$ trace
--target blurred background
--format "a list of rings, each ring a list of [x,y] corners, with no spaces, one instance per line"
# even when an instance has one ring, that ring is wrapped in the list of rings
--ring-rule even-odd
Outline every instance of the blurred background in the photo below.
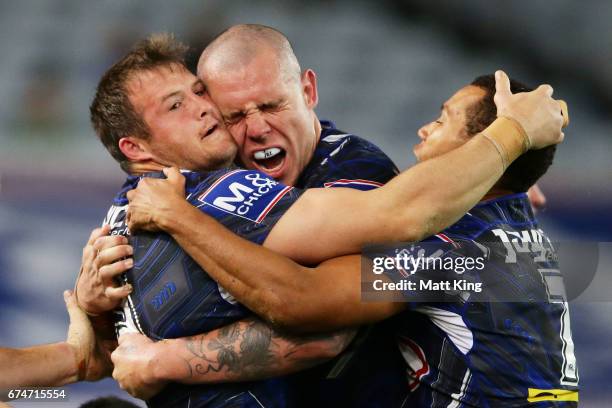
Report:
[[[555,88],[555,95],[568,101],[572,121],[553,167],[540,183],[550,203],[540,215],[543,225],[557,241],[612,242],[612,137],[612,3],[606,0],[512,1],[508,2],[432,0],[394,1],[216,1],[25,0],[0,2],[0,277],[0,346],[19,347],[64,339],[67,322],[61,292],[72,287],[79,269],[81,250],[92,228],[101,223],[115,191],[121,186],[124,175],[96,138],[89,124],[88,108],[100,75],[138,40],[152,32],[169,31],[193,46],[192,64],[210,39],[232,24],[250,22],[270,25],[284,32],[292,42],[303,68],[312,67],[318,74],[320,98],[319,117],[334,120],[339,127],[375,141],[402,169],[413,164],[411,146],[417,142],[416,129],[437,116],[441,103],[475,77],[502,67],[512,76],[530,84],[549,83]],[[587,297],[572,305],[573,331],[580,371],[582,407],[609,406],[611,396],[612,354],[608,352],[612,330],[612,304],[603,296],[594,301]],[[64,406],[76,406],[94,396],[113,394],[127,396],[109,380],[93,384],[76,384],[68,388],[72,400]],[[599,273],[608,277],[612,264],[609,244],[598,254]],[[15,402],[15,406],[30,406],[25,402]]]

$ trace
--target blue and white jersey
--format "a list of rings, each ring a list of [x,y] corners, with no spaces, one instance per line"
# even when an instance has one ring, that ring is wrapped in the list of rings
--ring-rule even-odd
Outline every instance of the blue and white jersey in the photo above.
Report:
[[[344,132],[336,128],[331,121],[321,121],[322,127],[322,133],[311,160],[302,173],[296,184],[297,188],[340,187],[346,187],[361,190],[369,190],[382,186],[400,172],[390,158],[375,145],[355,135]]]
[[[181,337],[206,332],[229,324],[252,314],[214,281],[165,233],[153,234],[136,234],[129,239],[135,250],[135,266],[127,275],[127,279],[134,287],[119,323],[121,329],[136,330],[156,339]],[[232,231],[255,243],[262,244],[272,228],[292,203],[298,199],[302,190],[277,183],[260,173],[236,168],[207,173],[186,172],[186,191],[189,202],[217,220]],[[391,160],[378,148],[365,140],[338,130],[329,122],[323,122],[322,134],[313,157],[297,184],[299,188],[346,187],[367,190],[378,187],[396,175],[398,170]],[[273,407],[294,406],[297,383],[309,387],[315,377],[317,382],[325,373],[324,369],[299,378],[286,377],[260,382],[193,386],[171,384],[148,405],[163,407],[201,406],[214,407],[237,406],[243,407],[258,406]],[[105,221],[112,226],[112,234],[129,234],[125,221],[127,206],[126,193],[137,186],[140,177],[128,177]],[[163,177],[160,173],[147,176]]]
[[[170,236],[164,233],[147,234],[139,233],[129,237],[134,253],[135,266],[125,275],[125,281],[131,283],[134,288],[117,320],[118,332],[140,332],[153,339],[176,338],[203,333],[253,315],[202,270],[178,245]],[[259,172],[239,169],[225,169],[207,173],[186,172],[186,191],[188,201],[235,233],[255,243],[261,244],[279,219],[300,195],[299,190],[281,184]],[[287,380],[281,379],[245,383],[206,385],[189,385],[171,384],[148,403],[154,407],[224,407],[228,406],[257,407],[281,407],[290,405]],[[127,192],[136,187],[141,177],[130,176],[116,197],[104,222],[112,227],[112,234],[130,235],[126,225]],[[148,177],[163,177],[162,173],[150,173]]]
[[[388,275],[397,282],[401,277],[418,283],[422,280],[431,282],[458,281],[465,285],[445,290],[443,299],[418,302],[414,291],[405,290],[409,310],[395,317],[400,349],[408,366],[407,372],[409,393],[403,406],[436,407],[520,407],[526,406],[549,407],[576,407],[578,398],[578,375],[563,282],[553,245],[535,220],[526,194],[516,194],[483,202],[472,209],[456,223],[439,234],[416,244],[411,250],[424,258],[455,262],[455,271],[429,266],[408,275],[405,270],[396,269]],[[486,267],[457,270],[456,265],[464,265],[468,257],[477,265],[480,259],[486,259]],[[478,284],[482,290],[473,290]]]

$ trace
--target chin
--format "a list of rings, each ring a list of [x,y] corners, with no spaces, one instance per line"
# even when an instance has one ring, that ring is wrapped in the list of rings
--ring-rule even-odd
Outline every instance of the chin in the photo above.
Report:
[[[422,151],[421,153],[420,150],[419,145],[418,145],[413,148],[413,154],[417,162],[419,162],[423,161]]]

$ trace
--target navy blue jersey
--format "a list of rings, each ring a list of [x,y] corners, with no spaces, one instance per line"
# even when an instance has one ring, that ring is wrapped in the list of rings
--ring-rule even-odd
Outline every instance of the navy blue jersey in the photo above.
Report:
[[[166,234],[138,234],[130,238],[135,249],[135,266],[128,276],[135,289],[130,297],[121,325],[138,329],[153,338],[168,338],[200,333],[225,325],[252,314],[206,275]],[[271,186],[271,180],[258,173],[235,169],[208,173],[187,173],[186,191],[190,202],[218,220],[235,233],[261,245],[276,222],[300,194],[299,190],[277,184]],[[375,146],[362,139],[335,129],[330,122],[323,122],[323,131],[312,160],[300,179],[300,187],[349,187],[365,190],[378,187],[397,174],[397,169],[390,159]],[[245,383],[209,386],[187,386],[173,385],[149,403],[154,406],[247,406],[261,404],[265,406],[278,406],[291,405],[286,378],[251,383]],[[127,203],[125,194],[137,185],[138,177],[130,177],[115,200],[106,221],[113,226],[113,233],[125,234],[127,230],[124,220]],[[159,277],[173,274],[178,279],[166,280]],[[232,185],[238,176],[244,187]],[[264,195],[257,199],[248,190]],[[187,272],[178,274],[175,269]],[[258,188],[271,190],[262,192]]]
[[[346,351],[328,363],[295,375],[296,387],[300,395],[299,406],[307,407],[320,406],[382,407],[397,405],[405,388],[401,378],[403,370],[399,353],[395,347],[395,339],[391,330],[384,323],[363,328]],[[332,188],[345,187],[364,191],[379,188],[400,172],[390,158],[375,145],[357,136],[337,129],[331,121],[321,121],[322,133],[312,158],[295,185],[301,188],[310,188],[319,187]]]
[[[125,275],[125,280],[133,285],[134,289],[120,315],[117,325],[119,333],[126,331],[137,331],[153,339],[176,338],[202,333],[221,327],[252,314],[214,281],[165,233],[137,234],[130,237],[130,242],[134,249],[135,266]],[[301,191],[283,185],[256,171],[237,169],[226,169],[208,173],[185,172],[187,200],[202,211],[213,217],[233,232],[255,243],[262,243],[277,221],[299,196]],[[281,407],[289,404],[288,383],[283,378],[249,383],[192,386],[172,384],[150,401],[148,405],[158,407],[192,407],[259,406]],[[125,220],[127,205],[126,192],[136,187],[141,177],[129,176],[115,200],[104,222],[112,227],[112,234],[129,235]],[[163,177],[157,172],[148,177]]]
[[[510,407],[539,406],[572,407],[577,405],[578,391],[578,376],[570,325],[568,307],[554,247],[544,232],[539,228],[525,194],[517,194],[483,202],[475,207],[451,227],[411,248],[411,253],[419,253],[420,258],[454,263],[454,271],[429,265],[411,274],[400,268],[389,274],[397,282],[400,277],[418,283],[422,291],[407,290],[409,310],[396,317],[394,321],[399,330],[399,347],[408,365],[408,385],[410,392],[404,406],[451,407]],[[433,285],[445,281],[454,282],[437,293],[437,301],[413,301]],[[467,258],[474,259],[472,268],[465,268]],[[486,267],[478,267],[478,259],[486,260]]]
[[[302,173],[295,186],[304,189],[322,187],[347,187],[362,190],[370,190],[383,185],[400,172],[388,156],[373,144],[357,136],[341,131],[330,121],[321,121],[322,127],[321,136],[311,160]]]

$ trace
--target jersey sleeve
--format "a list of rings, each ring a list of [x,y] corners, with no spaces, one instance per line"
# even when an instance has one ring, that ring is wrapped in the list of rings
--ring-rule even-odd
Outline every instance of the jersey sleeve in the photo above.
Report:
[[[213,217],[235,233],[258,244],[262,244],[271,230],[281,217],[300,196],[302,190],[280,183],[259,171],[238,169],[227,172],[219,177],[212,183],[204,182],[189,196],[189,202],[205,213]]]
[[[399,171],[390,158],[375,145],[354,135],[331,135],[326,137],[320,142],[320,146],[313,159],[303,173],[298,185],[305,188],[338,187],[345,187],[363,190],[370,190],[381,186],[397,175]]]

